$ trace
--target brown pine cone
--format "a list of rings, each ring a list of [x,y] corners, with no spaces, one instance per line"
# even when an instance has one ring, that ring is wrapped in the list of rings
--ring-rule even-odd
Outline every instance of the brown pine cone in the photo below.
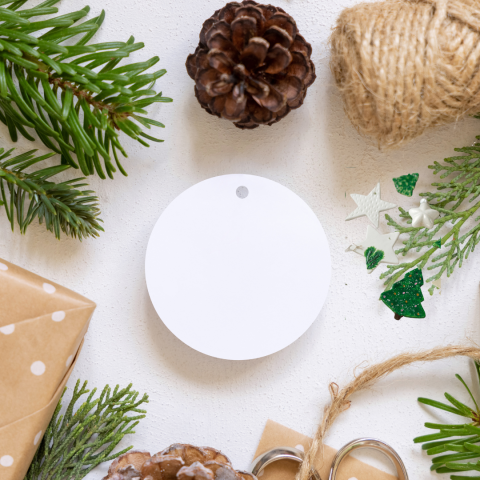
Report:
[[[228,458],[220,452],[212,448],[206,447],[195,447],[191,445],[175,444],[152,456],[148,452],[138,451],[131,451],[119,457],[111,463],[107,476],[102,480],[258,480],[251,474],[234,470]]]
[[[209,113],[235,122],[236,126],[243,129],[252,129],[261,124],[272,125],[286,116],[290,111],[302,105],[308,88],[316,78],[314,65],[310,58],[312,51],[311,45],[300,35],[294,19],[281,8],[268,5],[259,4],[252,0],[246,0],[240,3],[234,2],[229,3],[204,22],[200,35],[200,41],[195,53],[188,56],[186,66],[189,76],[195,80],[195,94],[202,107]]]

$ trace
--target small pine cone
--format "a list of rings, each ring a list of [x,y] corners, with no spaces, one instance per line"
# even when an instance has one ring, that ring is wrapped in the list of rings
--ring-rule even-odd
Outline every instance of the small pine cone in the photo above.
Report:
[[[175,444],[152,456],[146,452],[136,451],[128,452],[112,462],[107,475],[103,480],[258,480],[251,474],[234,470],[228,458],[220,452],[212,448],[206,447],[195,447],[191,445]]]
[[[195,82],[195,94],[200,104],[209,113],[233,121],[236,126],[243,129],[254,129],[261,124],[272,125],[286,116],[290,111],[302,105],[308,88],[316,78],[314,65],[311,59],[312,47],[299,33],[294,19],[281,8],[268,5],[259,4],[252,0],[245,0],[241,3],[233,2],[229,3],[204,22],[200,35],[200,41],[195,53],[188,56],[186,63],[187,72]]]

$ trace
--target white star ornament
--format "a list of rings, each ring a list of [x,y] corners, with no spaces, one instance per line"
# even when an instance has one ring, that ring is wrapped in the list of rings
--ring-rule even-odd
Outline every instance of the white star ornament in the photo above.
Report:
[[[366,196],[358,194],[352,194],[350,195],[357,205],[357,208],[347,216],[346,221],[354,219],[363,216],[367,216],[372,223],[378,228],[379,222],[379,212],[387,210],[397,207],[395,204],[383,201],[380,197],[380,183],[377,183],[376,187]]]
[[[429,229],[433,228],[434,224],[434,220],[439,217],[439,212],[430,208],[428,204],[426,199],[422,199],[418,208],[413,208],[409,210],[409,213],[412,218],[412,226],[416,228],[423,227]]]
[[[366,249],[372,246],[377,250],[380,250],[384,252],[384,257],[381,261],[381,263],[395,264],[399,263],[397,256],[394,251],[394,246],[399,236],[400,232],[391,232],[387,234],[382,234],[368,224],[367,229],[367,236],[365,240],[358,244],[351,245],[346,251],[352,251],[363,256]]]

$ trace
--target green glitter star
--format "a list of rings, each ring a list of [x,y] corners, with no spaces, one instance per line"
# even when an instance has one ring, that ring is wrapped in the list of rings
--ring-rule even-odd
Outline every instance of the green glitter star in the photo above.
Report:
[[[412,195],[419,177],[419,173],[412,173],[414,174],[409,174],[398,177],[393,179],[394,184],[397,192],[403,195],[411,197]]]
[[[407,273],[408,274],[400,281],[395,283],[391,289],[381,294],[380,298],[394,313],[397,320],[403,317],[416,318],[425,318],[426,314],[421,304],[424,300],[421,287],[424,283],[423,276],[421,270],[417,268]]]

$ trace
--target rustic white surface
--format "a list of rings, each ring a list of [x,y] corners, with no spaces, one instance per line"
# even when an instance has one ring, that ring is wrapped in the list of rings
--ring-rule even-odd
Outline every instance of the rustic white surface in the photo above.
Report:
[[[427,319],[397,321],[378,299],[381,289],[378,271],[368,276],[362,257],[343,252],[352,241],[364,238],[368,221],[365,217],[346,223],[344,219],[355,207],[349,193],[367,194],[378,180],[382,184],[382,197],[407,209],[418,205],[418,193],[427,189],[433,178],[426,165],[453,153],[452,147],[471,143],[480,131],[478,121],[471,118],[430,132],[421,139],[393,152],[383,153],[357,134],[347,119],[328,68],[327,38],[341,9],[357,3],[353,0],[275,0],[295,18],[302,34],[312,43],[318,78],[309,91],[304,106],[276,125],[246,132],[203,112],[193,95],[193,83],[184,70],[185,57],[195,49],[202,22],[224,4],[222,0],[141,0],[107,0],[92,3],[92,15],[105,8],[108,15],[98,41],[125,39],[132,33],[148,47],[132,56],[136,61],[158,54],[168,73],[158,85],[175,102],[154,108],[153,115],[168,126],[162,133],[165,143],[147,149],[125,140],[130,157],[124,164],[131,176],[108,181],[91,178],[90,183],[100,196],[106,232],[100,239],[81,242],[67,239],[58,242],[41,227],[31,226],[26,236],[10,233],[3,211],[0,215],[0,256],[79,292],[99,303],[79,363],[69,385],[79,378],[88,379],[91,386],[133,382],[138,391],[150,393],[148,416],[137,428],[137,434],[123,443],[155,452],[175,441],[211,445],[226,451],[240,469],[248,466],[268,417],[307,434],[312,433],[328,396],[328,382],[348,382],[356,365],[379,361],[399,351],[429,347],[479,337],[479,283],[480,253],[476,251],[466,265],[443,283],[442,294],[426,298]],[[333,272],[331,288],[326,305],[311,329],[293,345],[271,357],[245,362],[220,361],[195,352],[175,338],[157,317],[147,294],[144,275],[144,258],[148,237],[158,216],[180,192],[203,179],[226,173],[248,173],[264,176],[287,186],[303,198],[317,214],[327,234],[332,252]],[[467,360],[458,359],[410,368],[383,381],[374,390],[356,396],[352,409],[340,419],[327,440],[335,448],[361,435],[376,436],[394,445],[404,458],[412,478],[431,478],[428,459],[411,439],[425,431],[421,424],[434,418],[415,402],[419,395],[441,398],[444,391],[461,392],[453,373],[458,372],[470,378]],[[416,171],[421,175],[413,198],[397,194],[391,178]],[[77,0],[60,4],[63,12],[85,5]],[[101,479],[104,467],[90,474],[89,479]],[[382,214],[381,233],[389,231]],[[20,141],[19,147],[31,147],[30,142]],[[3,127],[4,145],[10,145]]]

